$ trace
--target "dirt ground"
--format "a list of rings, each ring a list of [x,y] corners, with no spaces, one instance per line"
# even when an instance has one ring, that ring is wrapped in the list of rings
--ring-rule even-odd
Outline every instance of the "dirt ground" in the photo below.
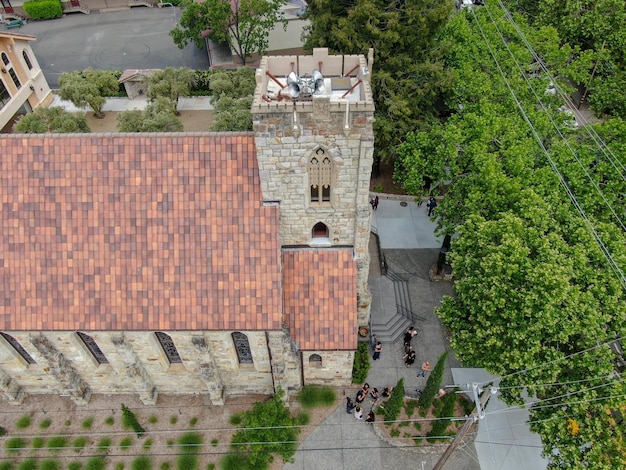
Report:
[[[151,458],[153,469],[175,469],[177,456],[180,452],[176,445],[179,438],[187,432],[196,432],[202,435],[202,445],[198,451],[199,469],[204,470],[211,464],[218,468],[221,457],[228,452],[231,437],[236,428],[229,423],[231,415],[251,408],[254,403],[268,398],[261,395],[252,395],[227,399],[225,406],[209,406],[204,403],[203,397],[190,395],[159,395],[156,405],[150,406],[143,405],[136,395],[93,395],[87,405],[78,406],[67,397],[48,395],[30,395],[19,405],[12,405],[5,398],[0,399],[0,424],[7,432],[6,436],[0,438],[0,464],[12,460],[16,465],[31,457],[38,460],[55,459],[61,463],[61,469],[67,469],[72,462],[79,462],[84,466],[90,458],[100,455],[106,457],[107,469],[131,469],[136,458],[144,454]],[[138,421],[146,430],[146,434],[140,439],[133,432],[123,428],[121,421],[121,404],[132,410]],[[301,441],[335,409],[334,405],[307,410],[311,418],[310,422],[303,430],[299,437]],[[7,452],[7,442],[18,437],[23,439],[19,446],[22,450]],[[49,448],[59,436],[65,437],[65,443],[55,450]],[[30,426],[18,427],[18,421],[25,416],[30,416]],[[299,403],[292,401],[289,405],[293,415],[301,411]],[[270,470],[282,469],[283,461],[277,457]],[[110,446],[103,446],[103,440],[109,440]]]

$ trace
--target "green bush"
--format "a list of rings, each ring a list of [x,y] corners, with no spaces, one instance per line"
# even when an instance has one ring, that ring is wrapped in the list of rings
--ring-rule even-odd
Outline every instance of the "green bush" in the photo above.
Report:
[[[23,8],[28,15],[30,17],[34,19],[47,19],[60,18],[63,13],[62,6],[60,0],[31,0],[23,3]]]
[[[106,468],[106,461],[103,457],[99,456],[97,457],[93,457],[88,460],[85,467],[85,470],[105,470]]]
[[[72,446],[75,451],[78,452],[83,449],[86,445],[88,440],[85,436],[80,436],[76,438],[75,438],[73,442],[72,441]]]
[[[214,470],[215,468],[215,464],[211,463],[210,463],[208,464],[207,465],[207,470]]]
[[[134,413],[122,403],[122,423],[124,427],[128,429],[132,429],[136,432],[137,436],[141,438],[145,434],[145,430],[139,423]]]
[[[201,434],[194,432],[190,432],[184,434],[179,438],[177,443],[180,448],[180,453],[197,453],[202,445],[202,438]]]
[[[198,421],[198,418],[196,417],[194,417],[190,419],[189,426],[192,427],[196,425]]]
[[[294,425],[299,426],[303,426],[307,425],[310,421],[310,416],[308,413],[301,411],[293,418],[294,424]]]
[[[453,417],[458,394],[454,393],[447,393],[439,402],[439,406],[436,407],[435,414],[435,418],[444,418]],[[433,438],[433,436],[446,436],[445,432],[451,421],[450,419],[440,419],[433,421],[431,429],[427,434],[427,439],[430,443],[437,441],[437,438]]]
[[[0,426],[0,437],[5,436],[7,434],[7,430],[4,427]]]
[[[107,437],[103,437],[98,441],[97,446],[96,446],[98,450],[105,450],[105,451],[109,449],[112,443],[112,442],[111,438]]]
[[[151,458],[145,455],[143,455],[134,459],[131,466],[132,470],[152,470],[152,462]]]
[[[115,420],[113,416],[110,416],[106,418],[104,422],[108,425],[110,426],[114,424],[115,422]]]
[[[32,458],[23,461],[18,464],[17,470],[36,470],[37,468],[37,460]]]
[[[31,447],[35,449],[40,449],[44,447],[45,443],[45,438],[40,436],[36,436],[38,437],[34,437],[31,443]]]
[[[211,445],[214,447],[218,447],[217,446],[219,442],[219,440],[215,438],[214,437],[211,441]]]
[[[161,463],[160,468],[160,470],[171,470],[171,463],[166,461],[166,462]]]
[[[61,463],[59,460],[55,459],[47,459],[42,461],[40,466],[39,467],[40,470],[59,470],[63,467],[61,467]]]
[[[126,465],[122,462],[117,462],[115,466],[115,470],[124,470],[125,466]]]
[[[232,425],[237,426],[241,424],[243,418],[241,413],[239,413],[232,415],[229,419],[229,423]]]
[[[23,429],[29,427],[31,424],[31,416],[29,415],[24,415],[20,417],[16,423],[16,427],[19,429]]]
[[[331,389],[327,387],[322,387],[314,385],[306,385],[299,393],[297,398],[304,408],[312,408],[321,405],[332,405],[336,399],[336,393]]]
[[[405,404],[405,411],[408,417],[410,418],[413,414],[415,408],[417,407],[418,403],[416,400],[407,400]]]
[[[145,450],[149,450],[151,447],[153,443],[153,439],[149,438],[143,444],[143,449]]]
[[[198,458],[196,454],[182,454],[177,457],[177,470],[198,470]]]
[[[402,377],[397,383],[392,392],[391,396],[388,401],[384,405],[384,416],[385,421],[395,421],[398,417],[401,411],[404,404],[404,380]]]
[[[20,437],[14,437],[9,439],[5,443],[5,448],[8,453],[17,453],[23,448],[27,446],[27,441]]]
[[[0,470],[12,470],[14,469],[14,465],[13,462],[9,461],[3,461],[5,462],[0,462]]]
[[[419,398],[418,407],[422,410],[428,410],[431,406],[436,395],[441,387],[445,363],[449,352],[445,352],[442,356],[440,356],[434,368],[428,377],[426,385]]]
[[[69,469],[67,470],[82,470],[82,463],[77,461],[75,461],[70,463],[69,464],[67,468]]]
[[[169,421],[171,425],[175,425],[177,423],[178,419],[178,417],[176,416],[171,416]]]
[[[364,383],[367,377],[369,370],[370,366],[369,357],[369,350],[368,343],[363,342],[359,342],[355,354],[353,366],[352,379],[352,383]]]
[[[92,427],[94,419],[93,417],[88,417],[81,423],[81,427],[84,429],[88,430]]]
[[[152,424],[156,424],[158,421],[158,417],[155,415],[151,415],[148,420],[149,423]]]
[[[125,437],[120,441],[120,445],[121,450],[128,450],[133,445],[133,441],[131,437]]]
[[[46,446],[49,451],[57,452],[67,447],[67,436],[55,436],[48,439]]]
[[[226,455],[222,458],[220,462],[220,466],[222,470],[253,470],[254,468],[250,463],[246,455],[239,453],[231,453]]]
[[[39,427],[42,429],[46,429],[49,428],[52,422],[51,419],[47,418],[46,418],[39,423]]]

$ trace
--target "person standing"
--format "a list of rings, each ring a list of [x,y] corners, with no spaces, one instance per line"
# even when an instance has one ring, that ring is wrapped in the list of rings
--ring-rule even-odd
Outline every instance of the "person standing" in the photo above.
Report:
[[[375,210],[376,212],[379,202],[379,197],[376,195],[373,201],[373,210]]]
[[[378,342],[376,334],[372,334],[370,340],[370,342],[372,349],[375,349]]]
[[[429,361],[425,361],[422,365],[420,370],[417,375],[417,377],[425,377],[426,373],[430,371],[431,369],[431,365]]]
[[[414,362],[416,358],[416,354],[413,348],[411,347],[407,353],[403,356],[403,359],[405,363],[405,367],[409,368]]]
[[[430,216],[434,214],[434,211],[437,206],[437,203],[435,197],[431,196],[428,203],[427,202],[428,211],[427,215]]]
[[[382,346],[381,342],[377,342],[375,349],[374,348],[373,360],[378,360],[382,351]]]
[[[363,414],[360,406],[356,406],[354,413],[355,418],[358,420],[364,419],[363,418]]]
[[[367,415],[366,418],[366,422],[370,423],[374,423],[375,421],[375,412],[374,414],[373,410],[370,410]]]

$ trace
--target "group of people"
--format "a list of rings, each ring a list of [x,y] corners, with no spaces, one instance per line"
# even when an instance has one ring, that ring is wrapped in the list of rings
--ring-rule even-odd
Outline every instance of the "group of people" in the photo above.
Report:
[[[379,399],[384,398],[389,398],[394,387],[385,387],[381,393],[377,388],[370,388],[369,384],[365,383],[359,391],[358,391],[354,400],[350,396],[346,397],[346,413],[354,413],[355,419],[362,420],[364,416],[363,413],[363,404],[369,395],[371,406],[369,411],[366,416],[365,421],[372,424],[375,420],[374,407]]]
[[[418,334],[417,330],[411,325],[406,331],[404,335],[404,349],[405,353],[403,357],[404,364],[407,368],[411,367],[414,363],[416,359],[416,353],[411,343],[412,339]],[[417,374],[417,377],[425,377],[426,373],[431,370],[431,365],[429,361],[424,361],[422,364],[420,369]]]

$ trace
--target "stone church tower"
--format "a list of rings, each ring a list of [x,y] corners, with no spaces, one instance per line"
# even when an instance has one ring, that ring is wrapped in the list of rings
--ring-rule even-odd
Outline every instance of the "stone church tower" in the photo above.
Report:
[[[371,210],[368,197],[374,145],[373,122],[374,105],[371,91],[369,67],[374,57],[370,52],[369,63],[363,55],[329,55],[327,49],[315,49],[313,55],[264,57],[257,71],[256,79],[257,83],[252,110],[257,154],[263,198],[266,204],[280,204],[280,246],[285,247],[308,247],[315,249],[338,247],[352,247],[357,269],[357,292],[358,324],[352,327],[368,326],[371,298],[367,283],[369,264],[368,243],[369,239]],[[295,78],[300,80],[296,89],[301,93],[294,98],[289,85]],[[314,85],[320,75],[313,75],[314,69],[322,73],[324,83],[317,81],[317,92]]]

